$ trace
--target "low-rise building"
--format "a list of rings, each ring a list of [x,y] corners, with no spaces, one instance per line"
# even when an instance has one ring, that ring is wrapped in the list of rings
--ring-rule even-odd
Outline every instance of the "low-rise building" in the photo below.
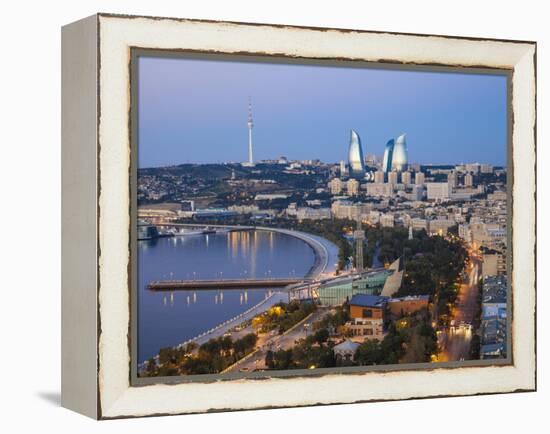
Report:
[[[371,196],[378,197],[392,197],[394,189],[394,184],[388,183],[380,183],[374,182],[376,183],[371,183],[367,184],[367,194]]]
[[[483,278],[482,295],[482,306],[480,336],[481,346],[480,355],[482,359],[489,358],[506,357],[507,333],[507,281],[506,276],[500,276],[487,276]]]
[[[428,228],[428,222],[426,219],[420,218],[412,218],[410,221],[410,226],[412,227],[413,231],[426,230],[427,232]]]
[[[330,208],[316,208],[302,207],[297,209],[296,217],[299,221],[306,220],[316,220],[331,219],[331,212]]]
[[[409,315],[422,309],[427,309],[429,304],[429,295],[417,295],[415,296],[409,296],[389,299],[387,304],[389,312],[393,317],[400,317],[405,315]]]
[[[339,178],[334,178],[328,182],[328,187],[332,195],[338,195],[342,193],[344,185],[344,182]]]
[[[394,227],[394,215],[390,213],[388,213],[380,215],[379,221],[381,226],[384,227]]]
[[[412,176],[411,172],[407,171],[401,173],[401,182],[406,185],[410,185],[412,182]]]
[[[427,199],[430,200],[442,201],[449,200],[451,191],[450,186],[448,182],[430,182],[426,183],[427,191]]]
[[[440,236],[446,235],[449,228],[456,224],[453,220],[445,219],[434,219],[429,221],[428,229],[429,235],[442,235]]]
[[[360,344],[347,339],[346,340],[334,346],[333,349],[334,354],[338,359],[338,357],[344,360],[352,360]]]
[[[351,320],[345,324],[345,328],[351,332],[353,340],[375,339],[382,340],[384,336],[384,324],[386,312],[387,297],[375,296],[363,294],[357,294],[352,297],[349,303],[350,309],[350,316]]]
[[[506,253],[500,251],[489,249],[482,249],[482,256],[483,260],[482,265],[482,276],[489,276],[506,275]]]
[[[322,305],[340,305],[349,300],[355,295],[359,294],[376,295],[380,295],[383,291],[389,277],[396,273],[396,269],[381,269],[383,270],[370,271],[356,275],[340,277],[332,280],[319,286],[317,293],[319,301]]]
[[[352,178],[347,181],[346,186],[348,195],[353,196],[357,196],[359,193],[360,184],[357,180]]]
[[[367,214],[372,208],[372,204],[368,203],[352,203],[348,201],[336,201],[332,203],[331,210],[332,214],[335,218],[356,220]]]

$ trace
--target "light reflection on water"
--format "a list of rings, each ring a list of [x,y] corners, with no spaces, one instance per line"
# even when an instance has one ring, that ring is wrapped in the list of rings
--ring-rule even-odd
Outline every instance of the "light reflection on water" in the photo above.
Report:
[[[138,363],[158,353],[160,348],[179,344],[235,316],[265,299],[269,290],[259,289],[212,290],[161,292],[153,292],[146,289],[146,285],[152,280],[175,279],[210,279],[305,276],[314,262],[313,250],[304,242],[288,235],[262,231],[246,231],[190,236],[183,236],[138,242]]]

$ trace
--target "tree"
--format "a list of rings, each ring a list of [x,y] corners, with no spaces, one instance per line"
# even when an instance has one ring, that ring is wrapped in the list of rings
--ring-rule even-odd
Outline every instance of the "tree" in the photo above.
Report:
[[[323,328],[319,330],[314,334],[314,341],[318,343],[320,345],[328,340],[329,334],[328,330],[325,328]]]
[[[381,363],[382,359],[382,351],[380,342],[377,340],[368,340],[360,345],[357,350],[355,356],[355,361],[360,365],[373,365]]]
[[[268,350],[266,354],[265,361],[266,366],[271,369],[273,369],[275,365],[274,360],[274,354],[272,350]]]

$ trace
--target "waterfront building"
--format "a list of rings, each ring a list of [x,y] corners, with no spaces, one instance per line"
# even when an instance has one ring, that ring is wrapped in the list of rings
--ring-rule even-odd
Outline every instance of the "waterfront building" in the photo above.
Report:
[[[317,290],[318,297],[321,304],[330,306],[342,304],[357,294],[362,294],[377,295],[381,294],[383,290],[388,277],[396,272],[392,269],[380,269],[382,270],[371,271],[363,273],[334,279],[320,286]]]
[[[163,218],[176,218],[182,212],[174,209],[164,208],[160,208],[154,207],[154,203],[150,205],[146,205],[142,207],[138,207],[138,218],[146,218],[150,217]]]
[[[360,185],[358,180],[352,178],[347,181],[346,186],[348,195],[355,196],[359,195],[359,189]]]
[[[365,172],[363,152],[361,144],[360,138],[356,131],[351,130],[350,135],[350,140],[348,154],[348,160],[349,164],[350,176],[354,177],[358,177],[362,178]]]
[[[423,186],[425,182],[425,174],[422,172],[416,172],[415,175],[415,184],[418,185]]]
[[[192,216],[194,220],[202,220],[219,219],[217,220],[228,219],[237,216],[238,214],[237,212],[222,208],[206,208],[204,209],[200,209],[193,212]]]
[[[386,270],[390,273],[384,283],[384,286],[380,294],[383,296],[391,297],[398,291],[401,286],[404,272],[403,261],[398,257]]]
[[[343,190],[344,182],[339,178],[334,178],[328,182],[328,187],[332,195],[337,195],[341,194]]]
[[[427,191],[427,200],[437,200],[441,201],[446,200],[450,198],[450,188],[449,183],[445,182],[432,182],[426,183]]]
[[[401,173],[401,182],[406,185],[408,185],[412,184],[412,176],[411,172],[407,171]]]
[[[153,225],[143,224],[138,224],[137,230],[137,234],[138,240],[150,240],[155,239],[159,237],[159,235],[157,227]]]

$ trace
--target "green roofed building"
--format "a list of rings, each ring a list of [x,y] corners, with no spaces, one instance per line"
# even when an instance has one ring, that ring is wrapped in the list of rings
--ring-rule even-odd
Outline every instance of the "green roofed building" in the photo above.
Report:
[[[354,294],[380,295],[382,292],[387,279],[396,271],[392,269],[381,269],[367,272],[356,275],[339,278],[333,280],[320,286],[317,290],[318,299],[322,305],[337,305],[342,304],[347,300],[351,299]]]

